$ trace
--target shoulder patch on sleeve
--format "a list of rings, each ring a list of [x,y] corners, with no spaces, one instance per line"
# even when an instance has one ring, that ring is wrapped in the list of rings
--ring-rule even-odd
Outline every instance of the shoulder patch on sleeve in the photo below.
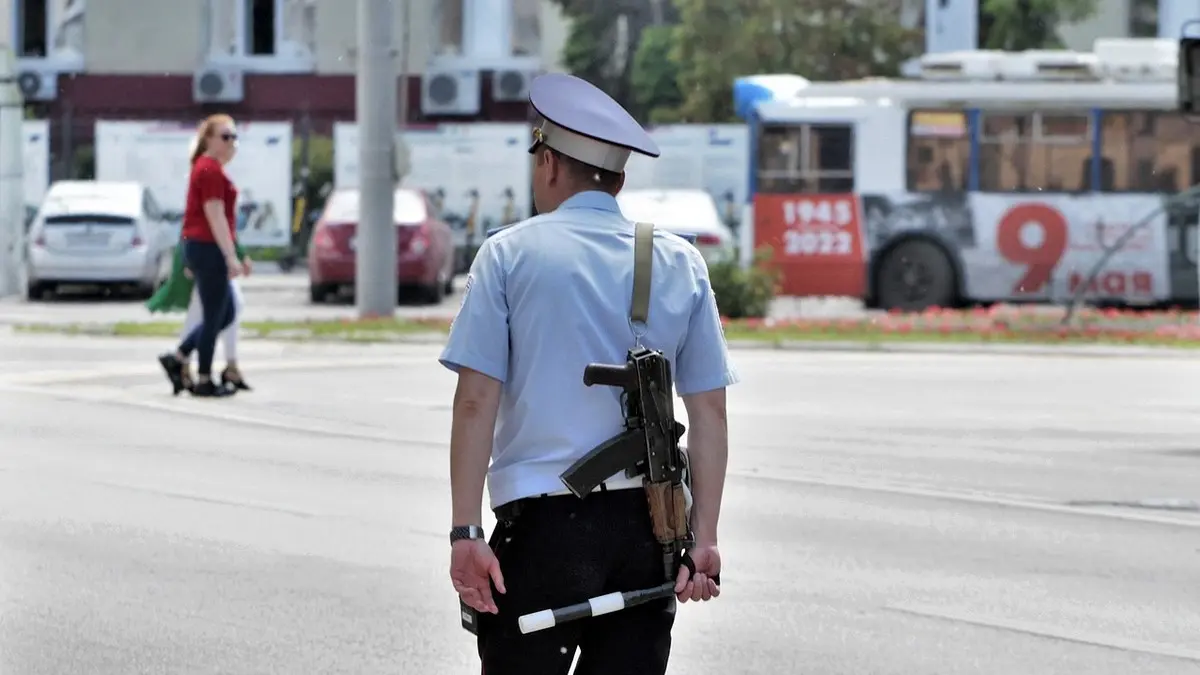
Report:
[[[721,314],[717,300],[715,290],[710,287],[709,294],[714,314],[717,318],[720,327],[722,340],[727,343],[727,338],[725,334],[725,321]]]
[[[466,299],[469,292],[472,286],[473,282],[473,274],[468,273],[464,284],[462,297],[460,301],[460,309],[464,303],[465,304]]]

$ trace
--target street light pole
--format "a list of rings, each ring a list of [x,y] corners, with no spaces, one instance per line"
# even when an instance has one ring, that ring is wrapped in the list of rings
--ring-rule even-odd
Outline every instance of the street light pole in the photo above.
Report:
[[[397,105],[396,96],[396,71],[392,38],[394,27],[393,0],[359,0],[358,25],[358,66],[356,80],[356,115],[359,134],[359,219],[356,244],[356,304],[360,318],[393,317],[397,302],[397,239],[394,218],[394,144]]]
[[[394,149],[395,155],[395,179],[398,185],[406,177],[410,168],[409,164],[410,158],[405,136],[407,128],[409,113],[409,59],[411,28],[411,0],[399,0],[401,4],[402,18],[402,43],[399,49],[400,60],[399,69],[400,73],[399,92],[399,109],[398,130],[393,136],[396,145]]]

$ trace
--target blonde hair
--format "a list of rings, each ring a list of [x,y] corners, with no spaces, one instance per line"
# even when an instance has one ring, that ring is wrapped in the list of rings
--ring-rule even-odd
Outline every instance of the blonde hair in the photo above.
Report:
[[[224,125],[232,126],[234,122],[232,116],[225,114],[215,114],[208,117],[198,126],[196,134],[190,145],[190,163],[194,164],[208,149],[208,139],[212,137],[218,128]]]

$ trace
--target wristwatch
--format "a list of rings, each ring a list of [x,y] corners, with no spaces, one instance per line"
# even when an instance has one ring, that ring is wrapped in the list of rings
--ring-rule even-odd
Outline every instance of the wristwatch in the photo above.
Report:
[[[482,527],[475,525],[453,527],[450,531],[450,543],[452,544],[460,540],[469,539],[485,539],[484,531]]]

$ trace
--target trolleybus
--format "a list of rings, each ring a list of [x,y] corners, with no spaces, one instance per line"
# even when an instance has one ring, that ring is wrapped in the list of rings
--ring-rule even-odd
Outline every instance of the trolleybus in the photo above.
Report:
[[[1157,39],[1099,39],[1090,54],[1064,50],[1011,53],[976,51],[925,55],[916,78],[810,83],[789,96],[740,104],[751,131],[750,189],[753,230],[743,241],[769,247],[783,274],[783,294],[857,296],[874,306],[907,310],[993,301],[1063,302],[1077,292],[1092,300],[1127,305],[1191,304],[1198,296],[1196,253],[1197,206],[1177,197],[1200,180],[1200,130],[1177,111],[1177,41]],[[1144,219],[1148,224],[1132,233],[1089,284],[1089,272],[1107,250]]]

